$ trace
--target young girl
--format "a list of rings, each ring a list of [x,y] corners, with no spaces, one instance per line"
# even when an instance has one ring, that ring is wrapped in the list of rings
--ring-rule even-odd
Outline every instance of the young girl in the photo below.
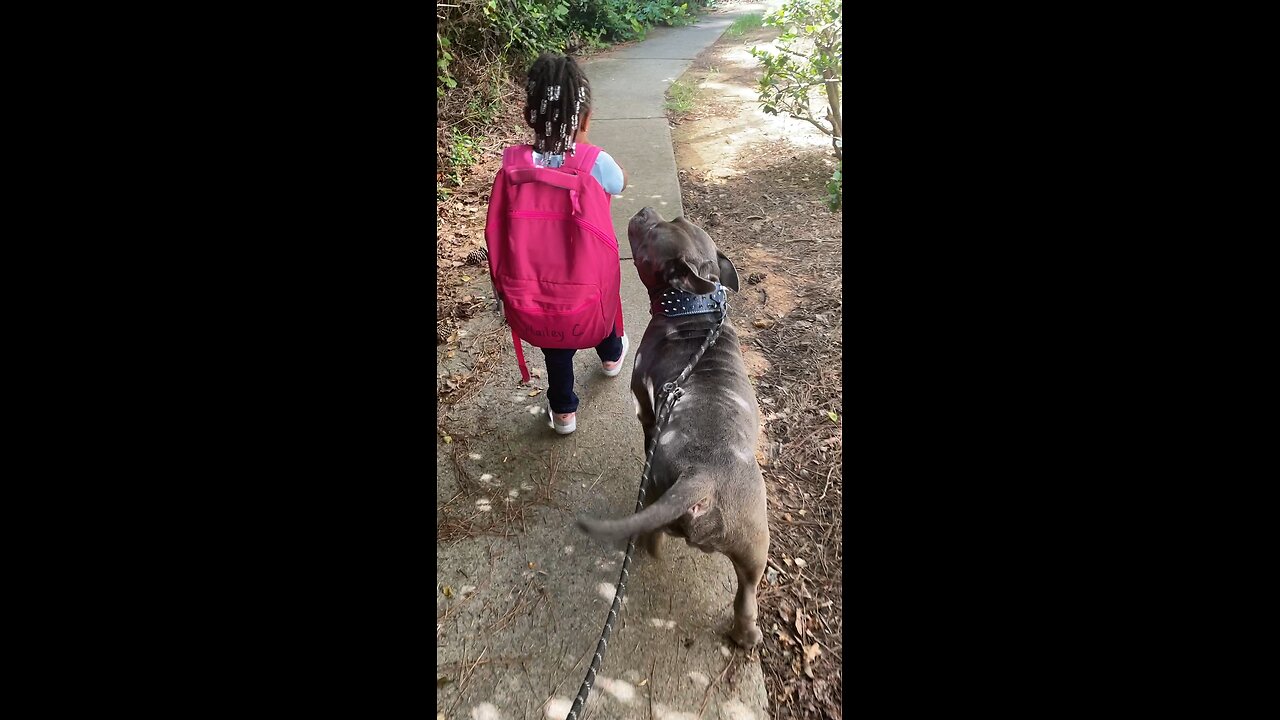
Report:
[[[525,122],[534,130],[533,155],[535,164],[555,168],[563,164],[566,151],[573,152],[576,143],[588,143],[591,102],[590,86],[586,77],[572,57],[544,53],[531,65],[526,86]],[[575,432],[579,399],[573,391],[574,378],[573,361],[576,350],[542,348],[548,375],[547,397],[551,418],[550,425],[559,435]],[[602,149],[590,173],[610,196],[620,194],[626,185],[626,172]],[[626,335],[618,337],[615,331],[595,348],[605,376],[614,377],[620,373],[628,348]],[[553,100],[547,101],[549,87]]]

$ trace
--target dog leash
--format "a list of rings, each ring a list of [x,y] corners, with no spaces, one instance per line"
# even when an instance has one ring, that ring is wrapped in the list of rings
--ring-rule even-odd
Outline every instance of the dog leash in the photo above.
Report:
[[[705,353],[717,340],[728,313],[727,296],[719,301],[719,317],[716,324],[684,370],[672,381],[662,387],[663,399],[655,423],[655,430],[648,445],[635,512],[639,513],[644,507],[645,491],[650,482],[651,460],[661,430],[669,418],[675,403],[684,394],[680,384],[686,380]],[[615,587],[615,595],[587,674],[565,720],[578,720],[579,714],[584,708],[591,688],[594,683],[608,645],[608,639],[612,632],[612,625],[621,610],[621,600],[625,592],[632,555],[636,544],[636,536],[631,536],[629,540],[619,580]],[[728,296],[717,283],[716,293]]]

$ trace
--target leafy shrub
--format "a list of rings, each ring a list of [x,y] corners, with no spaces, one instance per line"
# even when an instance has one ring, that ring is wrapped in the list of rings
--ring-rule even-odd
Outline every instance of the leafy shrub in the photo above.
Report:
[[[549,50],[558,51],[563,49],[569,37],[569,0],[487,0],[482,9],[483,14],[497,30],[498,37],[506,39],[499,47],[509,60],[518,62],[532,60],[541,52]]]
[[[836,156],[841,158],[842,132],[842,25],[841,8],[837,0],[790,0],[764,19],[765,24],[783,28],[776,53],[752,48],[751,53],[765,68],[758,89],[762,109],[769,114],[784,114],[807,121],[831,137]],[[818,113],[812,106],[814,88],[820,88],[826,97],[826,115],[820,119]]]
[[[826,188],[828,193],[827,202],[829,209],[834,212],[839,209],[842,203],[842,160],[837,162],[836,169],[832,177],[827,183]]]
[[[448,50],[451,44],[450,40],[437,33],[437,99],[443,96],[448,88],[457,87],[456,79],[452,77],[448,69],[454,57]]]
[[[594,37],[600,40],[611,41],[625,41],[633,38],[644,29],[631,20],[638,6],[638,1],[620,2],[616,0],[572,0],[572,10],[571,19],[581,37]]]
[[[492,52],[516,73],[543,51],[564,52],[598,47],[606,43],[641,39],[649,28],[659,24],[680,25],[691,23],[697,9],[708,6],[708,0],[457,0],[458,8],[438,7],[437,58],[437,97],[457,87],[458,82],[449,68],[465,46],[467,56],[481,56]]]
[[[470,167],[478,160],[479,146],[479,139],[463,133],[455,133],[451,139],[449,165],[455,169],[451,179],[455,187],[461,185],[461,178],[458,169]]]
[[[442,169],[468,157],[467,152],[455,152],[453,132],[485,133],[485,126],[497,120],[515,79],[520,86],[529,63],[541,52],[561,52],[576,53],[612,43],[643,38],[648,29],[658,24],[677,25],[691,23],[695,10],[711,5],[711,0],[453,0],[438,7],[436,90],[437,94],[437,157]]]
[[[637,19],[642,23],[652,26],[660,23],[670,25],[685,25],[693,21],[692,13],[687,2],[679,0],[646,0],[637,12]]]

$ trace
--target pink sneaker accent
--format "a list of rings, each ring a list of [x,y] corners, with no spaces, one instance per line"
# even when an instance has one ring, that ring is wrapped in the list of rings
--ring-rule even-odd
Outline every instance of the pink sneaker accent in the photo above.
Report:
[[[576,413],[553,413],[548,402],[547,409],[549,417],[549,426],[553,428],[557,434],[565,435],[576,431]]]
[[[605,375],[611,377],[617,376],[621,372],[624,361],[626,357],[629,345],[627,337],[625,334],[621,337],[622,345],[622,353],[617,361],[609,362],[602,362],[602,368]]]

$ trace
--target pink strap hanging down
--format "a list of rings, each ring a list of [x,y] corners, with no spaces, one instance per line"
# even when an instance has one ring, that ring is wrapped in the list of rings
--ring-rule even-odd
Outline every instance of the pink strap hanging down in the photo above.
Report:
[[[513,328],[512,331],[512,337],[519,368],[521,372],[522,382],[526,384],[530,381],[530,374],[526,364],[521,341]]]

